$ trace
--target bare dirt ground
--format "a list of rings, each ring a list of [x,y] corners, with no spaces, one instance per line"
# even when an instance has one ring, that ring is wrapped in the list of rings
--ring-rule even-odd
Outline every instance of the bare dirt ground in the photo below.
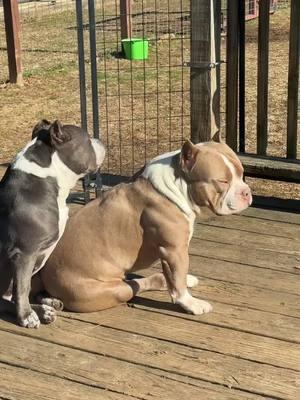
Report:
[[[151,11],[154,1],[147,2],[145,17],[137,16],[134,20],[134,33],[139,36],[147,36],[150,40],[149,60],[133,62],[117,57],[121,42],[117,35],[118,21],[114,17],[117,11],[115,1],[104,2],[98,1],[96,11],[98,66],[98,81],[100,96],[101,130],[103,140],[107,146],[108,154],[104,167],[104,171],[129,175],[155,154],[179,147],[183,139],[189,137],[189,69],[181,67],[184,61],[189,61],[188,2],[172,1],[172,7],[181,12],[172,19],[163,17],[158,21]],[[17,151],[29,140],[32,127],[41,118],[58,119],[67,123],[80,124],[80,109],[77,52],[76,21],[74,8],[64,8],[61,1],[57,6],[44,6],[40,9],[21,9],[24,76],[24,87],[18,87],[5,83],[8,77],[4,29],[0,27],[0,163],[9,162]],[[289,16],[289,9],[281,9],[271,16],[270,39],[269,137],[268,153],[272,155],[284,156],[286,145],[286,116]],[[247,151],[255,152],[256,100],[257,20],[247,22],[247,41],[246,48],[247,70],[246,77]],[[250,183],[255,193],[288,198],[300,198],[300,190],[297,185],[250,179]],[[91,106],[91,82],[87,79],[89,128],[92,129]],[[91,69],[88,59],[88,31],[85,31],[86,63],[87,75]],[[134,12],[140,12],[141,2],[136,0]],[[161,1],[159,8],[166,12],[166,1]],[[223,90],[222,109],[225,108]],[[158,28],[153,27],[155,22],[159,22]],[[87,13],[85,9],[84,18],[87,22]],[[159,41],[151,40],[158,35]]]

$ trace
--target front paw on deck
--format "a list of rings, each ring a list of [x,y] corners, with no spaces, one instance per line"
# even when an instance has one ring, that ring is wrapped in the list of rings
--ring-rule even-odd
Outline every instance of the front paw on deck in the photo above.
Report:
[[[211,304],[203,300],[197,299],[193,299],[193,301],[186,310],[190,313],[195,315],[199,315],[210,312],[213,308]]]
[[[44,305],[34,305],[32,306],[37,314],[41,322],[41,323],[48,324],[49,324],[55,321],[57,317],[56,312],[56,310],[52,307],[42,304]]]
[[[183,308],[189,313],[196,315],[200,315],[212,311],[212,307],[211,304],[203,300],[195,298],[187,291],[181,296],[179,297],[174,301],[178,304]]]
[[[40,320],[37,314],[34,310],[31,310],[28,315],[24,318],[19,318],[18,321],[20,326],[28,328],[38,328],[40,325]]]

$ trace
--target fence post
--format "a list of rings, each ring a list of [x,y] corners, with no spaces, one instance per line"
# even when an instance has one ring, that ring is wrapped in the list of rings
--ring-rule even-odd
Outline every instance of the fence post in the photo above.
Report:
[[[239,114],[239,144],[238,146],[239,152],[245,152],[245,1],[239,1],[239,62],[239,83],[238,94],[239,98],[238,102]]]
[[[239,49],[238,42],[239,35],[238,22],[239,0],[231,0],[227,2],[227,43],[226,50],[227,54],[226,59],[227,59],[226,70],[226,143],[235,151],[237,151],[237,138],[238,94],[238,65]]]
[[[299,69],[300,47],[300,4],[299,0],[291,0],[290,34],[289,61],[288,90],[288,106],[287,129],[287,158],[297,158],[297,134],[298,120],[300,115],[299,106]]]
[[[120,14],[121,34],[121,39],[131,38],[132,36],[132,0],[120,0]]]
[[[270,4],[270,0],[259,1],[259,18],[258,41],[258,61],[257,84],[257,154],[261,155],[265,155],[267,151],[268,137],[268,78],[269,64],[268,66],[269,58],[269,26]]]
[[[23,81],[22,74],[21,49],[20,40],[20,22],[18,4],[18,0],[5,0],[3,3],[4,13],[5,29],[6,33],[7,49],[8,59],[9,73],[9,77],[10,83],[16,83],[22,85]]]
[[[220,64],[220,24],[221,4],[221,0],[191,0],[191,67],[190,84],[191,106],[191,139],[194,143],[206,141],[210,140],[220,127],[220,76],[219,72]]]

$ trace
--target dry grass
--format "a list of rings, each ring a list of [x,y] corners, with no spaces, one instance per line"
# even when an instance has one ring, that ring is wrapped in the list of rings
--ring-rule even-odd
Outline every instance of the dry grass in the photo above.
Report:
[[[150,40],[150,55],[147,61],[130,62],[116,57],[116,51],[121,49],[115,32],[119,22],[115,20],[103,24],[102,2],[97,2],[98,80],[100,99],[102,137],[108,148],[105,170],[113,173],[130,174],[155,154],[179,147],[183,138],[189,136],[189,69],[182,67],[183,61],[189,61],[188,21],[174,18],[170,21],[162,20],[158,31],[159,41]],[[72,8],[64,11],[60,7],[49,12],[35,10],[34,19],[29,12],[22,14],[22,31],[24,78],[24,87],[20,88],[4,83],[7,76],[4,30],[0,30],[0,79],[3,83],[0,90],[1,127],[0,132],[0,163],[8,162],[18,150],[28,141],[33,124],[42,117],[50,119],[59,118],[65,122],[80,124],[80,115],[75,14]],[[283,9],[271,16],[270,45],[270,64],[269,121],[270,137],[268,150],[270,154],[284,156],[285,150],[289,9]],[[247,86],[246,90],[247,122],[247,151],[255,151],[256,141],[256,83],[257,21],[247,22]],[[257,193],[289,197],[300,197],[299,189],[293,185],[251,180],[251,184]],[[148,14],[144,36],[152,39],[156,33],[153,27],[154,17]],[[115,1],[109,1],[105,3],[104,17],[108,18],[115,14]],[[91,129],[91,82],[87,81],[89,125]],[[136,17],[136,34],[141,36],[141,17]],[[89,74],[88,51],[88,31],[85,37],[87,53],[86,69]],[[173,1],[172,8],[179,10],[180,1]],[[136,0],[134,13],[140,11],[140,2]],[[160,2],[159,8],[166,10],[166,2]],[[153,1],[148,1],[146,11],[151,9]],[[189,2],[185,1],[183,9],[187,10]],[[173,35],[165,35],[169,28]],[[172,65],[170,70],[164,66]],[[104,35],[106,42],[105,47],[103,41]]]

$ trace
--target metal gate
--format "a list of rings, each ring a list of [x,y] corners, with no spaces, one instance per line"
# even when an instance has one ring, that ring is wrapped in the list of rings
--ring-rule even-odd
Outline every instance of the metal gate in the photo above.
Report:
[[[114,176],[130,176],[148,160],[158,154],[179,148],[185,138],[190,137],[190,71],[187,63],[190,59],[190,2],[186,0],[143,0],[131,3],[126,0],[112,0],[88,1],[88,21],[84,20],[85,10],[82,0],[76,0],[77,14],[82,126],[86,128],[89,117],[87,93],[91,88],[93,129],[96,138],[100,135],[107,148],[107,155],[103,170],[104,181],[108,175],[113,183]],[[125,34],[130,39],[138,38],[146,40],[149,46],[147,58],[138,60],[125,58],[121,41]],[[89,46],[85,37],[89,32]]]

